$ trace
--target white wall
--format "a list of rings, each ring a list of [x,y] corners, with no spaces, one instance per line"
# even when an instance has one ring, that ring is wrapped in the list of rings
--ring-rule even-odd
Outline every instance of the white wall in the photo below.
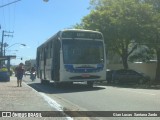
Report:
[[[136,71],[144,73],[149,76],[150,76],[153,81],[155,78],[156,72],[156,68],[157,64],[155,63],[129,63],[129,69],[132,69]],[[115,70],[119,69],[123,69],[123,65],[121,64],[107,64],[107,69]]]

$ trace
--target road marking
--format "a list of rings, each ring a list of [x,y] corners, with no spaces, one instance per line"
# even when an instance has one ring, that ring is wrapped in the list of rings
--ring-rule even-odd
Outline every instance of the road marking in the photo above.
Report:
[[[53,107],[57,110],[59,111],[63,111],[63,107],[55,101],[43,93],[40,93],[40,95],[44,98],[45,102],[46,100],[48,104]]]
[[[50,106],[58,111],[63,111],[63,107],[54,100],[43,93],[37,91],[28,85],[24,82],[22,82],[26,85],[25,86],[29,87],[34,91],[43,97],[43,98]],[[74,119],[68,116],[68,115],[64,113],[64,115],[66,115],[65,119],[66,117],[66,120],[72,120]]]
[[[119,90],[126,91],[135,93],[142,94],[143,94],[155,96],[156,94],[144,92],[142,92],[131,90],[125,89],[121,89]]]
[[[55,101],[43,93],[40,93],[40,94],[44,99],[44,100],[48,102],[49,105],[59,111],[63,111],[63,107]],[[66,117],[67,119],[68,120],[72,120],[74,119],[70,117]],[[64,114],[66,115],[65,112]]]

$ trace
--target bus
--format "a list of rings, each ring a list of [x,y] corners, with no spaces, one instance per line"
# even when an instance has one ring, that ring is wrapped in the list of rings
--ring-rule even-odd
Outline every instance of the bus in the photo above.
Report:
[[[37,48],[36,63],[37,61],[37,77],[41,79],[42,84],[47,82],[48,81],[53,81],[58,84],[62,83],[85,82],[86,82],[88,86],[92,87],[95,81],[102,81],[106,80],[106,61],[105,46],[103,37],[102,33],[95,31],[89,30],[67,29],[66,30],[62,30],[58,32],[53,36],[46,41]]]

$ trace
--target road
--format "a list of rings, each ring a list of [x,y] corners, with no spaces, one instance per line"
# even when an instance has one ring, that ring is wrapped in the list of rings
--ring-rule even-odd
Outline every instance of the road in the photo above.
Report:
[[[93,88],[87,88],[87,86],[83,84],[76,84],[71,86],[67,86],[55,87],[53,83],[48,84],[44,85],[40,84],[39,78],[38,80],[37,78],[35,82],[31,82],[31,81],[28,76],[27,78],[26,76],[25,81],[25,82],[39,92],[43,92],[44,93],[51,98],[55,100],[65,108],[65,109],[75,111],[160,111],[160,101],[159,103],[160,95],[159,90],[153,89],[138,89],[130,87],[118,86],[108,86],[96,85],[95,84]],[[159,118],[152,117],[152,118],[145,117],[141,118],[137,117],[131,118],[131,117],[128,119],[134,119],[132,120],[139,119],[146,119],[144,120],[149,119],[147,120],[153,119],[158,120]],[[124,118],[120,117],[116,118],[106,117],[108,118],[96,118],[99,119],[108,119],[106,120],[114,119],[118,120],[122,119],[122,120],[126,119],[127,120],[128,118]]]

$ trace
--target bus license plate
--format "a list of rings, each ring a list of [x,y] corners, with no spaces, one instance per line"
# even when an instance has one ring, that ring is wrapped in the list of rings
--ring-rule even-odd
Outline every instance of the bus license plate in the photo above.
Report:
[[[88,74],[82,74],[81,76],[85,78],[90,77],[90,75]]]

